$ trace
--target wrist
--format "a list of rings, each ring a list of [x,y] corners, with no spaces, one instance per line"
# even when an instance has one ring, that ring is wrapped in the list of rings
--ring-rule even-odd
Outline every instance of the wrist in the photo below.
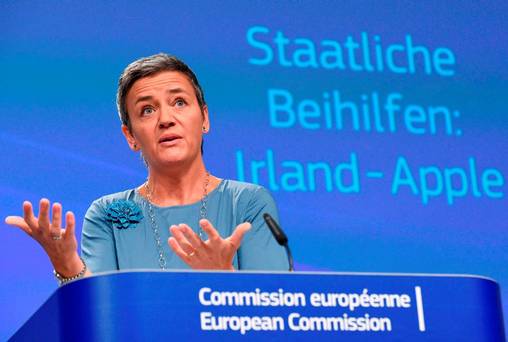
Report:
[[[75,254],[71,257],[61,261],[52,262],[54,267],[55,272],[56,272],[63,277],[67,278],[72,277],[78,274],[82,271],[84,267],[84,263],[78,254],[74,253]]]
[[[76,274],[72,276],[65,276],[61,274],[55,270],[52,271],[54,275],[58,281],[60,286],[61,286],[67,283],[84,277],[87,273],[87,268],[86,264],[83,259],[80,256],[79,258],[83,266],[81,270]]]

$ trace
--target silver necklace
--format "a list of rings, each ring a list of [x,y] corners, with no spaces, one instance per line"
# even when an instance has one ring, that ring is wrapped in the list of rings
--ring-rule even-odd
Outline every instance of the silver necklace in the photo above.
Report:
[[[147,204],[148,208],[148,212],[150,220],[152,230],[155,238],[157,250],[158,251],[159,263],[160,268],[164,270],[167,268],[167,263],[163,247],[160,236],[159,229],[157,222],[156,223],[152,201],[153,190],[149,185],[148,178],[144,185],[146,193],[146,199],[142,196]],[[208,191],[207,191],[210,178],[210,173],[206,169],[206,176],[203,185],[203,196],[201,197],[200,220],[206,218],[207,210]],[[203,232],[201,227],[199,227],[198,234],[201,240],[203,238]]]

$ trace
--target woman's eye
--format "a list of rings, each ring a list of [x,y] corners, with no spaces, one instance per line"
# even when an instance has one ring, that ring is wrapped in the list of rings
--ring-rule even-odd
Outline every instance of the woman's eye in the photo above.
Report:
[[[151,107],[144,107],[142,110],[142,115],[149,115],[153,113],[154,111],[155,110]]]
[[[186,102],[182,99],[177,99],[175,102],[175,106],[177,107],[181,107],[185,106]]]

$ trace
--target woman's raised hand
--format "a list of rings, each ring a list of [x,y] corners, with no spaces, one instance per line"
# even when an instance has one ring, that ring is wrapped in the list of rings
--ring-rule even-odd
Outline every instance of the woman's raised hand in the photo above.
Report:
[[[224,238],[221,237],[210,222],[205,219],[201,219],[199,223],[204,232],[208,235],[208,240],[202,241],[198,235],[186,224],[174,225],[170,227],[170,231],[173,236],[168,239],[168,242],[173,251],[189,266],[194,269],[209,269],[232,270],[234,269],[232,264],[234,256],[240,245],[244,235],[251,227],[250,223],[246,222],[237,226],[231,236]]]
[[[83,264],[77,252],[77,241],[75,235],[75,218],[72,212],[65,213],[65,228],[62,228],[62,206],[58,203],[53,203],[52,208],[52,217],[50,220],[50,204],[49,200],[44,198],[40,200],[39,209],[39,216],[35,217],[31,202],[27,201],[23,202],[23,217],[17,216],[10,216],[6,217],[5,222],[10,225],[18,227],[39,243],[43,247],[55,269],[58,273],[65,277],[70,277],[79,273],[83,269]]]

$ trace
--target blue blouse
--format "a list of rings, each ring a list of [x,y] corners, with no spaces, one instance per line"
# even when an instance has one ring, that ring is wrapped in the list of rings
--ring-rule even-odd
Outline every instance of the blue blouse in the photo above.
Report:
[[[83,226],[81,245],[83,258],[92,272],[132,269],[160,269],[158,252],[146,200],[134,189],[101,197],[94,201],[86,213]],[[278,220],[276,205],[269,192],[261,186],[230,180],[223,180],[208,196],[206,217],[213,225],[222,237],[229,237],[237,225],[243,222],[250,222],[253,226],[244,236],[242,243],[233,260],[233,268],[243,270],[288,270],[288,262],[283,247],[278,245],[262,217],[264,213],[268,213]],[[185,269],[189,268],[170,248],[167,242],[170,235],[169,227],[174,224],[187,223],[197,234],[199,227],[201,201],[187,205],[163,207],[152,205],[168,269]],[[112,221],[111,209],[122,200],[141,212],[136,212],[130,224],[125,224],[125,218],[115,213],[116,223]]]

